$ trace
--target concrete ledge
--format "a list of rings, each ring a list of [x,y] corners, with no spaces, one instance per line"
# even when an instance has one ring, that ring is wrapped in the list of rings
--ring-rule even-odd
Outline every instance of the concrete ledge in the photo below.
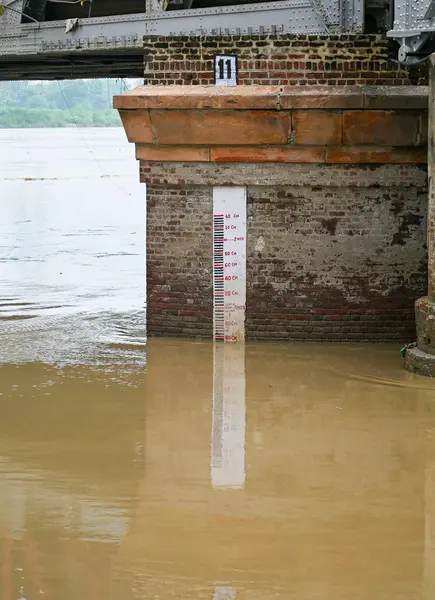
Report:
[[[322,110],[294,110],[292,113],[292,144],[297,145],[341,145],[343,137],[343,117],[342,112]]]
[[[343,164],[422,164],[426,163],[427,131],[427,89],[420,87],[319,87],[240,86],[236,87],[214,86],[142,86],[123,96],[115,97],[114,104],[119,110],[129,141],[137,144],[137,158],[143,161],[189,162],[306,163]]]
[[[158,145],[220,145],[227,144],[233,140],[240,145],[245,144],[255,146],[265,144],[287,144],[290,136],[290,114],[286,112],[269,111],[263,110],[255,111],[243,110],[239,111],[223,110],[218,112],[210,110],[194,111],[185,111],[175,110],[171,111],[156,110],[143,113],[145,118],[149,115],[154,143]],[[140,136],[135,129],[129,128],[128,117],[122,114],[123,121],[130,141],[141,142]]]
[[[136,144],[136,159],[144,161],[171,162],[185,162],[258,163],[343,164],[425,164],[427,160],[427,153],[425,148],[362,147],[324,146],[295,146],[291,147],[273,146],[228,146],[204,147],[156,146],[144,144]]]
[[[356,147],[343,146],[339,147],[328,147],[326,150],[326,164],[427,164],[427,151],[425,147],[421,148],[374,147],[366,147],[362,146]]]
[[[407,347],[405,357],[405,368],[409,371],[416,374],[429,377],[435,377],[435,355],[424,352],[418,348],[416,344]]]
[[[246,85],[234,87],[218,86],[175,86],[141,86],[124,95],[114,97],[114,108],[121,110],[154,109],[229,109],[265,109],[274,110],[303,108],[316,109],[349,109],[428,110],[428,88],[424,86],[336,86],[276,86]]]
[[[278,99],[282,88],[278,86],[240,86],[236,87],[218,86],[140,86],[124,95],[114,97],[114,108],[131,110],[146,109],[201,109],[265,109],[276,110],[278,106]]]
[[[433,299],[426,296],[418,299],[415,303],[415,315],[416,321],[417,343],[419,349],[425,353],[431,354],[435,356],[435,302]]]
[[[427,144],[427,120],[421,111],[406,110],[367,110],[343,111],[343,145],[384,145],[386,140],[390,146],[421,146]]]

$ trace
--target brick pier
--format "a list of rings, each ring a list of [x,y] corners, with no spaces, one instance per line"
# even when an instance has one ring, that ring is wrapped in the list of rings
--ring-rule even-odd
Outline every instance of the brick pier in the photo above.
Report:
[[[425,242],[427,193],[426,154],[427,112],[427,89],[423,87],[332,87],[242,86],[234,88],[207,86],[145,86],[115,100],[130,141],[136,144],[136,154],[140,164],[141,181],[147,184],[147,241],[148,335],[212,337],[212,186],[231,185],[246,186],[248,202],[247,275],[247,309],[246,334],[248,339],[356,340],[384,340],[411,341],[414,336],[414,300],[425,292],[427,266]]]

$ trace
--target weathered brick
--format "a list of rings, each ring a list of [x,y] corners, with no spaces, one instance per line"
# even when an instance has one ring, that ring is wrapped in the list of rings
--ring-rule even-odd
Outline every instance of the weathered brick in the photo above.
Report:
[[[183,153],[144,155],[150,162],[141,162],[141,180],[148,183],[147,238],[148,260],[148,314],[150,335],[180,335],[212,337],[211,237],[212,185],[248,185],[248,268],[247,333],[250,339],[281,339],[349,341],[411,340],[414,335],[413,300],[426,291],[426,257],[425,244],[426,176],[423,163],[425,122],[420,113],[417,124],[409,110],[406,124],[389,117],[378,127],[372,118],[371,124],[348,129],[347,148],[340,147],[339,127],[331,122],[314,127],[307,118],[302,126],[295,121],[289,143],[317,144],[312,136],[321,134],[326,147],[246,148],[223,148],[212,147],[206,155],[203,148],[190,148],[191,154]],[[336,36],[276,35],[194,37],[178,36],[168,47],[166,37],[146,37],[146,82],[151,85],[210,85],[213,81],[213,57],[216,52],[238,54],[240,83],[282,86],[296,85],[308,91],[312,110],[344,109],[347,113],[363,108],[396,110],[424,108],[423,104],[396,105],[396,97],[386,106],[383,99],[362,94],[346,95],[346,107],[339,99],[344,86],[425,84],[425,73],[403,69],[388,60],[389,42],[382,36],[355,35]],[[295,98],[284,89],[280,95],[280,111],[308,108],[297,104]],[[333,93],[313,93],[318,84],[329,87]],[[217,109],[243,108],[225,100]],[[335,164],[303,164],[321,159]],[[354,147],[368,142],[372,148]],[[213,162],[199,162],[209,155]],[[263,162],[272,156],[275,163]],[[238,139],[231,130],[232,141]]]
[[[209,242],[212,232],[209,216],[211,209],[211,190],[206,188],[169,188],[163,185],[147,185],[147,326],[149,335],[181,335],[209,337],[212,335],[212,286],[211,271],[212,249]],[[170,222],[172,230],[170,234],[164,233]],[[162,236],[157,235],[161,230]]]
[[[321,82],[328,85],[408,85],[412,83],[426,83],[427,77],[423,70],[402,68],[389,60],[391,42],[382,35],[357,34],[336,36],[276,35],[265,34],[242,37],[236,35],[204,37],[180,36],[174,38],[170,45],[164,36],[145,36],[145,82],[151,85],[160,83],[161,63],[166,60],[169,64],[173,76],[170,81],[193,85],[211,84],[213,80],[213,57],[215,53],[236,54],[240,57],[239,73],[240,81],[243,85],[267,82],[272,85],[285,85],[289,83],[300,85],[316,85]],[[191,49],[196,50],[195,59],[201,67],[193,69],[185,59]]]
[[[176,164],[154,162],[148,164],[146,174],[157,180],[166,179],[170,170],[184,181],[196,181],[194,186],[184,184],[179,186],[148,185],[147,220],[148,284],[148,318],[150,335],[212,337],[212,283],[211,279],[212,251],[212,173],[218,182],[231,174],[233,182],[248,181],[247,304],[247,335],[249,339],[287,339],[329,341],[410,341],[414,334],[413,302],[424,293],[426,284],[426,260],[424,222],[426,215],[426,178],[423,170],[413,165],[396,165],[372,167],[342,165],[317,167],[315,171],[308,165],[256,165],[197,163]],[[250,177],[250,168],[257,178]]]

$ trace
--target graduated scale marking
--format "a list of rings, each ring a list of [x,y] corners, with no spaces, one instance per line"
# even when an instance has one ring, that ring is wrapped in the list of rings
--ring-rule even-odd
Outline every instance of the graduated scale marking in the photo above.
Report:
[[[214,341],[234,342],[244,341],[246,298],[246,189],[242,187],[215,187],[213,191],[213,203],[214,207],[213,222],[213,262],[214,314]]]

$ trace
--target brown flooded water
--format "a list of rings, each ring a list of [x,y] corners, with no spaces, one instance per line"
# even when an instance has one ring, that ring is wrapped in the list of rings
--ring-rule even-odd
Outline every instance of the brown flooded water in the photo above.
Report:
[[[57,132],[0,132],[0,342],[0,599],[125,600],[141,599],[238,600],[433,600],[435,590],[435,383],[403,371],[397,346],[356,346],[257,344],[213,348],[210,342],[144,340],[143,196],[136,182],[136,166],[121,131],[86,132],[105,173],[114,175],[105,178],[83,148],[82,138],[64,130]],[[22,162],[18,149],[28,148],[27,164]],[[57,179],[45,162],[57,161]],[[73,163],[82,177],[70,177]]]

